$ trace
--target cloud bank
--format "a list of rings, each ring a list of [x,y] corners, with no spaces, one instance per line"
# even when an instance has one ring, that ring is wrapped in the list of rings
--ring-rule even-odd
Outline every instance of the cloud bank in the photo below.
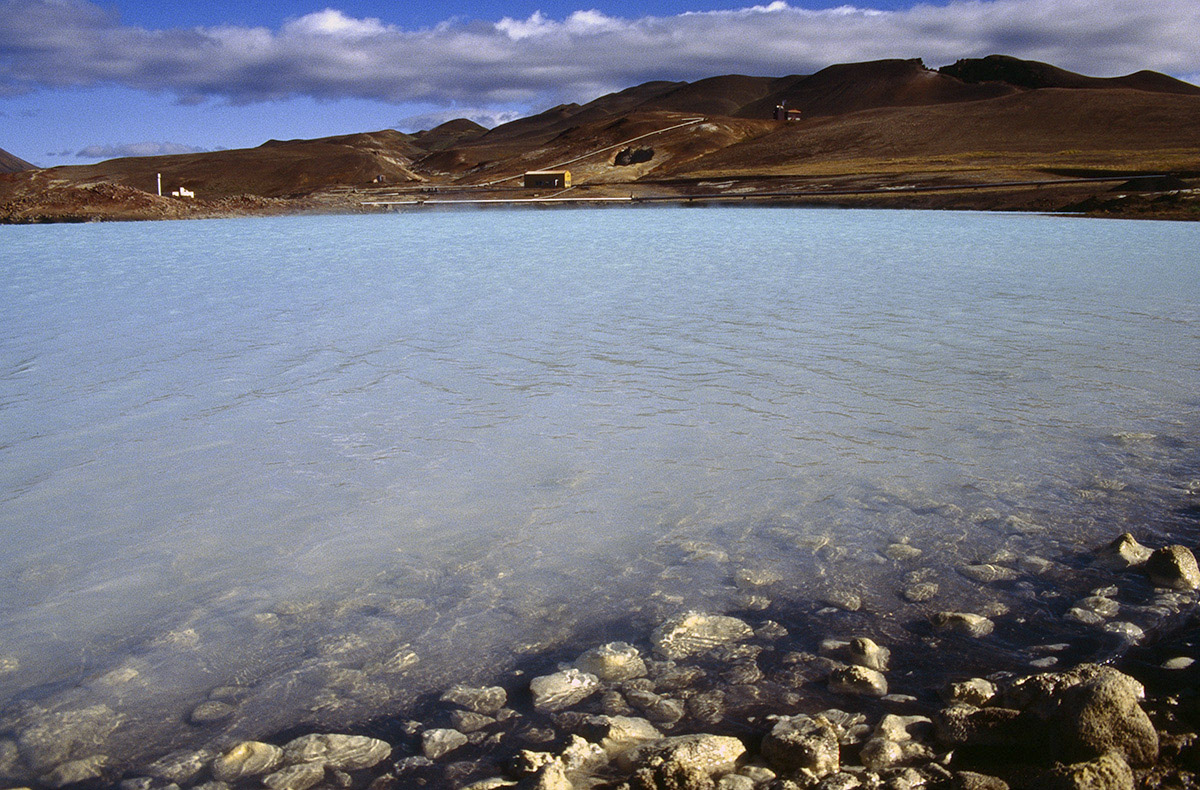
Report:
[[[773,75],[809,73],[831,64],[894,57],[922,57],[930,66],[997,53],[1044,61],[1095,76],[1111,76],[1148,68],[1187,78],[1200,74],[1200,1],[1181,0],[954,0],[942,6],[920,5],[898,12],[848,6],[814,12],[778,1],[729,11],[687,13],[668,17],[619,18],[581,10],[561,20],[538,14],[525,19],[453,20],[426,29],[404,29],[374,18],[356,19],[332,8],[288,21],[277,29],[229,26],[152,30],[124,25],[112,11],[84,0],[0,0],[0,97],[38,90],[112,85],[171,94],[184,103],[217,99],[237,104],[303,97],[462,105],[481,108],[542,107],[554,102],[586,100],[613,90],[656,79],[689,80],[726,73]]]
[[[210,150],[176,143],[146,141],[146,142],[111,145],[90,145],[76,152],[74,156],[85,159],[106,159],[122,157],[142,157],[179,154],[200,153]]]

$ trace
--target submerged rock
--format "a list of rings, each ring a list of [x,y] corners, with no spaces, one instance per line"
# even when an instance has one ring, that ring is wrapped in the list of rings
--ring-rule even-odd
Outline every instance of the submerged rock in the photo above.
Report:
[[[974,638],[979,638],[991,634],[994,629],[994,623],[987,618],[977,614],[960,612],[939,612],[930,617],[933,624],[940,629],[956,632]]]
[[[996,564],[982,563],[982,564],[966,565],[959,567],[959,573],[969,579],[982,583],[991,583],[1003,581],[1012,581],[1018,578],[1019,574],[1013,570]]]
[[[388,757],[392,748],[387,742],[365,736],[334,734],[312,734],[292,740],[283,747],[285,763],[292,764],[314,762],[344,770],[358,770],[372,767]]]
[[[853,665],[833,670],[829,678],[829,687],[832,692],[849,695],[882,697],[888,694],[888,686],[886,678],[882,673],[862,666]]]
[[[222,701],[209,700],[200,704],[193,709],[189,715],[189,722],[195,725],[205,725],[226,719],[235,712],[234,706]]]
[[[712,615],[696,612],[688,612],[668,619],[651,636],[656,652],[669,659],[678,659],[709,651],[717,646],[747,639],[753,636],[753,630],[748,624],[736,618],[722,615]]]
[[[953,682],[947,684],[943,689],[942,696],[949,704],[965,704],[977,707],[981,707],[989,702],[996,695],[996,686],[991,682],[982,678],[973,678],[965,681]]]
[[[648,668],[636,648],[624,642],[613,642],[587,651],[576,660],[575,665],[582,672],[594,675],[603,681],[610,682],[622,681],[645,676]]]
[[[440,700],[472,712],[488,715],[493,715],[505,706],[507,702],[507,695],[504,688],[498,686],[478,688],[458,684],[452,687],[441,695]]]
[[[122,718],[106,705],[95,705],[85,708],[49,713],[41,716],[19,733],[16,740],[25,762],[36,772],[41,773],[67,761],[86,758],[97,745],[105,742],[121,723]]]
[[[906,585],[901,592],[901,596],[906,600],[912,603],[920,603],[928,601],[935,597],[939,591],[939,584],[931,582],[916,582]]]
[[[313,762],[290,765],[267,776],[262,780],[262,784],[272,790],[308,790],[320,784],[325,779],[325,764],[320,762]]]
[[[1151,556],[1152,550],[1139,543],[1131,533],[1126,532],[1122,534],[1098,552],[1096,558],[1097,563],[1116,570],[1122,570],[1144,564]]]
[[[272,772],[283,763],[283,749],[273,745],[254,741],[246,741],[239,744],[213,761],[211,771],[214,778],[223,782],[233,782],[248,776],[255,776]]]
[[[469,740],[467,736],[457,730],[439,728],[425,731],[422,735],[422,752],[429,760],[437,760],[449,753],[467,744]]]
[[[599,679],[594,675],[575,669],[571,669],[548,675],[534,678],[530,684],[534,707],[540,711],[553,712],[563,710],[575,704],[601,689]]]
[[[104,769],[108,762],[107,758],[103,756],[95,756],[87,758],[69,761],[59,765],[40,779],[42,783],[52,788],[60,788],[86,781],[97,779],[103,776]]]
[[[869,638],[863,637],[857,637],[848,641],[830,639],[821,643],[820,650],[821,655],[881,672],[887,670],[890,659],[890,650],[879,645]]]
[[[919,558],[923,554],[922,550],[903,542],[897,542],[888,545],[883,554],[889,559],[896,561],[911,561]]]

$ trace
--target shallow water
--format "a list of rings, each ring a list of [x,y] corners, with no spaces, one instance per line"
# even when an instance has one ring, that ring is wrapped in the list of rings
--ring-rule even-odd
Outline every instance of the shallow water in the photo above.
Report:
[[[122,758],[309,722],[342,726],[403,707],[421,693],[460,679],[487,680],[525,657],[582,649],[682,609],[759,610],[733,582],[739,568],[774,572],[761,616],[785,620],[795,633],[850,626],[892,641],[921,636],[921,619],[940,608],[1007,606],[1010,625],[980,647],[980,660],[1020,664],[1039,641],[1053,639],[1068,597],[1093,582],[1081,554],[1129,529],[1149,545],[1195,540],[1200,414],[1200,228],[1190,224],[1079,221],[1038,216],[774,209],[661,209],[446,213],[0,228],[0,580],[0,693],[10,734],[41,714],[104,704],[122,718],[104,748]],[[981,586],[954,571],[999,551],[1051,561],[1015,585]],[[215,690],[236,702],[236,716],[204,727],[185,720]],[[940,581],[940,598],[916,606],[896,596],[910,574]],[[824,601],[859,596],[861,610],[829,616]],[[922,550],[915,559],[888,556],[895,542]],[[1129,617],[1150,630],[1159,613],[1134,610]],[[1097,637],[1080,650],[1111,651],[1114,642]]]

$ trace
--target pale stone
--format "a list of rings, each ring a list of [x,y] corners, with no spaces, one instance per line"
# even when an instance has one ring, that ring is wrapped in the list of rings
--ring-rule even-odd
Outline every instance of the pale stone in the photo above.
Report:
[[[469,740],[465,734],[453,729],[438,728],[426,730],[422,735],[422,752],[429,760],[436,760],[457,749],[467,744]]]
[[[635,647],[623,642],[613,642],[587,651],[576,660],[575,665],[582,672],[594,675],[602,681],[611,682],[622,681],[645,676],[647,669],[644,661]]]
[[[345,770],[357,770],[372,767],[388,757],[392,749],[391,745],[384,741],[364,736],[333,734],[312,734],[295,739],[284,746],[284,760],[290,764],[314,762]]]
[[[1145,569],[1152,582],[1158,586],[1182,590],[1194,590],[1200,588],[1200,568],[1193,553],[1186,547],[1179,545],[1171,545],[1154,551],[1145,564]]]
[[[475,688],[459,684],[452,687],[442,694],[440,700],[470,711],[486,715],[493,715],[507,704],[507,696],[505,690],[498,686],[493,687]]]
[[[1127,568],[1142,565],[1151,557],[1152,550],[1139,543],[1129,532],[1122,534],[1097,553],[1096,561],[1100,564],[1118,570],[1123,570]]]
[[[317,762],[290,765],[263,778],[262,783],[271,790],[309,790],[322,782],[325,777],[325,763]]]
[[[235,712],[235,707],[225,702],[211,700],[202,703],[193,709],[189,715],[189,720],[192,724],[201,725],[213,723],[229,717]]]
[[[959,567],[959,573],[968,578],[981,583],[992,583],[1000,581],[1012,581],[1018,578],[1018,573],[1012,569],[988,563],[983,564],[967,565]]]
[[[941,629],[952,631],[976,638],[989,635],[994,630],[994,623],[987,618],[977,614],[958,612],[941,612],[934,615],[931,619],[934,625]]]
[[[981,707],[991,700],[996,693],[996,686],[986,679],[978,678],[973,678],[965,681],[948,683],[943,692],[943,697],[949,704],[960,703]]]
[[[939,588],[938,584],[931,582],[917,582],[906,586],[901,593],[906,600],[913,603],[920,603],[928,601],[935,597],[939,593]]]
[[[656,652],[670,659],[677,659],[706,652],[718,646],[747,639],[753,636],[753,631],[749,625],[736,618],[720,615],[712,615],[696,612],[688,612],[669,619],[655,630],[651,638]]]
[[[245,776],[254,776],[272,772],[283,763],[283,750],[276,746],[256,741],[246,741],[239,744],[213,761],[211,771],[214,778],[220,781],[233,782]]]
[[[904,759],[904,751],[898,743],[884,738],[872,738],[861,748],[860,757],[863,765],[872,771],[881,772],[901,763]]]
[[[888,686],[886,678],[882,673],[862,666],[854,665],[833,670],[829,678],[829,687],[832,692],[849,695],[882,697],[888,694]]]
[[[825,718],[800,715],[779,719],[764,738],[761,747],[762,754],[769,764],[778,770],[786,772],[804,772],[808,776],[818,779],[838,771],[840,767],[840,747],[837,733],[833,725]]]
[[[673,737],[636,749],[636,764],[668,776],[674,774],[695,772],[710,777],[733,771],[746,750],[744,744],[738,739],[733,737],[702,734]]]
[[[94,756],[88,758],[69,761],[59,765],[40,779],[42,783],[52,788],[59,788],[85,781],[100,778],[108,761],[105,756]]]
[[[563,710],[574,705],[601,689],[599,679],[594,675],[582,672],[577,669],[571,669],[536,678],[529,682],[535,708],[541,711],[555,712]]]

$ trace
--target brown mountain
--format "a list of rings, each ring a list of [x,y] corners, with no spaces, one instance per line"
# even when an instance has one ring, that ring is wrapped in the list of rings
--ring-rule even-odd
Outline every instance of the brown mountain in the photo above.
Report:
[[[409,168],[413,159],[424,155],[425,151],[414,144],[410,136],[394,130],[346,135],[311,140],[269,141],[256,148],[189,154],[115,159],[91,165],[55,167],[45,171],[50,177],[80,183],[106,182],[134,187],[150,193],[157,192],[157,180],[161,173],[163,193],[168,194],[182,187],[194,191],[199,197],[223,197],[242,194],[276,197],[299,196],[336,185],[363,186],[374,183],[407,183],[424,180]]]
[[[980,59],[964,59],[939,69],[939,73],[972,84],[994,82],[1030,89],[1055,88],[1093,89],[1124,88],[1154,92],[1200,95],[1199,87],[1156,72],[1143,70],[1129,75],[1111,78],[1096,78],[1075,73],[1041,62],[1021,60],[1010,56],[993,55]]]
[[[35,166],[1,149],[0,150],[0,173],[12,173],[36,169]]]
[[[569,166],[576,185],[628,194],[633,183],[648,191],[676,190],[678,184],[733,179],[791,178],[793,184],[842,185],[848,182],[882,185],[1043,179],[1062,173],[1200,172],[1195,130],[1200,127],[1200,88],[1151,71],[1110,78],[1089,77],[1033,61],[991,55],[932,70],[916,59],[833,65],[814,74],[779,77],[728,75],[688,82],[651,81],[580,104],[564,104],[489,130],[463,118],[413,135],[391,130],[310,140],[269,141],[258,148],[172,156],[126,159],[8,176],[0,182],[0,203],[8,194],[31,200],[47,185],[113,184],[153,193],[160,173],[165,194],[185,186],[201,199],[253,194],[268,198],[342,194],[347,206],[363,199],[347,189],[412,187],[450,189],[513,188],[524,171]],[[771,113],[780,102],[802,113],[800,121],[774,122]]]

